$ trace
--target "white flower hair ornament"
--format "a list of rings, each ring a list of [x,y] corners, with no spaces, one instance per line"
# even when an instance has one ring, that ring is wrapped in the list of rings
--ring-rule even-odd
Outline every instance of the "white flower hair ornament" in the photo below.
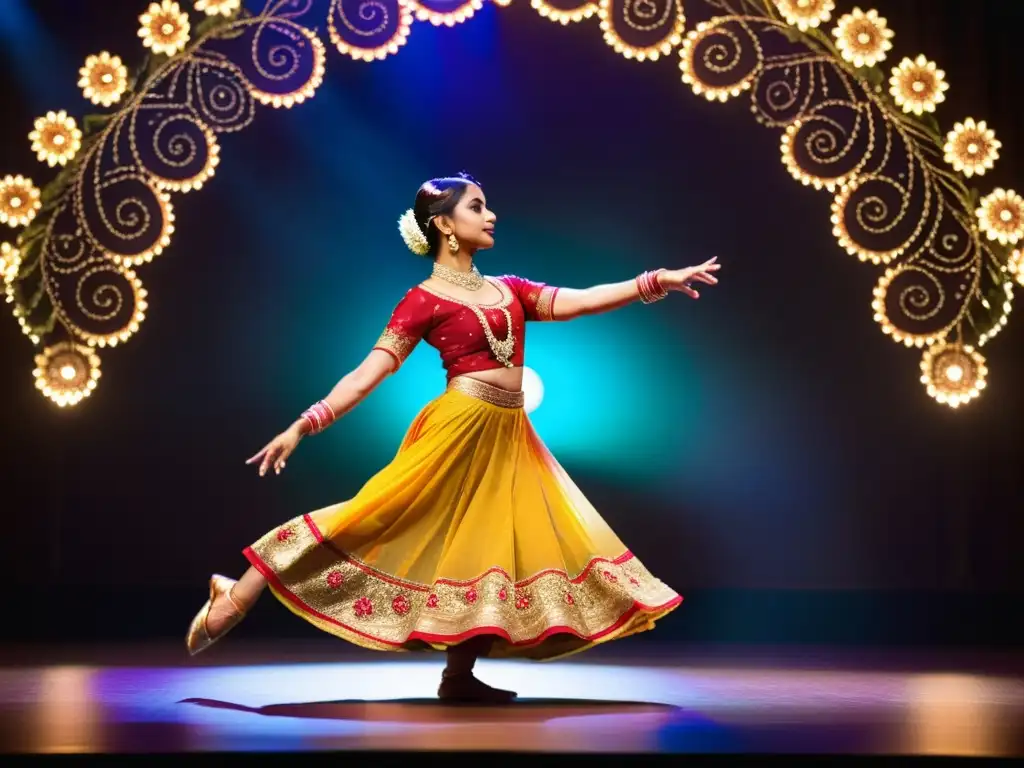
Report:
[[[417,223],[413,210],[409,209],[399,218],[398,227],[402,238],[410,251],[417,255],[423,256],[428,254],[430,250],[430,246],[427,238]]]

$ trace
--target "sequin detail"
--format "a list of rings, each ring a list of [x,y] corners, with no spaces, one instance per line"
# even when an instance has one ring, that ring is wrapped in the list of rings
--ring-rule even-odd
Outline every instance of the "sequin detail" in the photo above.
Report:
[[[542,321],[550,321],[554,320],[554,314],[553,310],[555,298],[559,288],[550,286],[544,286],[541,290],[537,299],[536,306],[536,312],[537,320]]]
[[[393,355],[396,360],[396,367],[401,366],[418,343],[418,338],[404,334],[389,327],[383,331],[373,349],[380,349]]]

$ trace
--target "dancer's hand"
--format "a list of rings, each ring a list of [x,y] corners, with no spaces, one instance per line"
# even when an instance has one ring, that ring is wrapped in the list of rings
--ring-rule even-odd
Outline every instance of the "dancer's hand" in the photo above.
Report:
[[[695,299],[699,298],[699,294],[690,284],[694,282],[702,282],[712,286],[718,283],[718,279],[711,273],[720,269],[721,265],[717,263],[717,256],[700,265],[676,270],[668,270],[661,272],[658,278],[659,283],[666,289],[682,292]]]
[[[280,474],[281,470],[285,468],[285,461],[295,449],[302,437],[301,433],[297,427],[293,426],[278,435],[256,454],[247,460],[246,465],[260,462],[259,473],[262,477],[272,466],[276,474]]]

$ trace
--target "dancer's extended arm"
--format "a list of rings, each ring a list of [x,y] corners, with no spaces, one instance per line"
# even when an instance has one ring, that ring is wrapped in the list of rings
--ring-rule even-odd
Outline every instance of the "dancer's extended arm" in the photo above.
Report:
[[[640,278],[615,283],[597,285],[584,289],[559,288],[553,303],[552,319],[558,321],[568,320],[583,316],[603,313],[623,307],[642,298]],[[676,270],[659,270],[656,274],[657,284],[666,291],[679,291],[695,299],[700,296],[690,283],[701,282],[712,285],[718,282],[712,273],[720,268],[716,257],[700,265]]]
[[[247,464],[260,463],[259,472],[262,477],[271,467],[278,475],[285,466],[285,462],[305,435],[315,431],[314,425],[318,424],[322,430],[337,418],[349,412],[372,392],[394,369],[394,357],[381,349],[373,349],[359,366],[341,378],[326,397],[305,412],[283,432],[278,435],[256,454],[247,460]]]

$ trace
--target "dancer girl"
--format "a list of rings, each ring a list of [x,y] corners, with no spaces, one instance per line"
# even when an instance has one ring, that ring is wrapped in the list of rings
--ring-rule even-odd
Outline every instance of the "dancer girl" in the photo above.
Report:
[[[692,283],[716,284],[716,259],[688,268],[645,272],[632,280],[580,289],[559,288],[513,276],[483,277],[473,258],[495,244],[495,219],[480,184],[465,174],[424,183],[398,225],[409,250],[432,261],[432,276],[405,293],[369,356],[290,426],[247,461],[263,474],[281,471],[303,437],[321,432],[357,405],[402,365],[421,339],[438,350],[447,375],[446,391],[424,407],[411,425],[393,460],[373,477],[352,498],[286,521],[243,551],[251,566],[237,581],[215,574],[209,582],[209,599],[192,621],[185,641],[190,654],[198,653],[222,637],[244,617],[267,586],[286,607],[322,630],[363,647],[385,651],[436,650],[448,653],[438,693],[441,700],[497,703],[513,700],[515,693],[492,688],[473,676],[474,662],[479,657],[557,658],[649,629],[682,601],[680,595],[656,578],[633,556],[545,447],[524,412],[522,385],[527,321],[564,321],[665,298],[673,290],[697,299]]]

